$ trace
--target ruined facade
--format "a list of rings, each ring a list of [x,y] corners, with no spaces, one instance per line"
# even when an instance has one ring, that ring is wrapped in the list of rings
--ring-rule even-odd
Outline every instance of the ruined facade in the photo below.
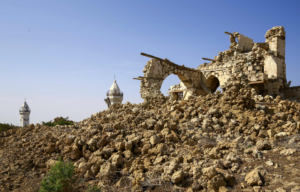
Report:
[[[134,79],[141,80],[141,88],[140,92],[142,97],[145,89],[154,83],[160,88],[165,78],[172,74],[177,75],[186,88],[183,92],[183,99],[187,99],[191,95],[206,95],[215,92],[218,87],[225,89],[227,83],[230,83],[229,79],[232,74],[238,79],[246,80],[252,88],[256,90],[258,94],[275,96],[279,95],[285,99],[300,100],[300,87],[290,87],[290,81],[288,84],[286,77],[285,48],[285,32],[284,27],[280,26],[268,30],[265,36],[265,42],[259,43],[254,43],[253,40],[237,32],[232,33],[224,32],[230,36],[230,45],[228,50],[219,53],[212,59],[202,58],[211,62],[199,65],[196,69],[181,66],[169,61],[168,59],[163,59],[142,53],[142,55],[154,58],[147,62],[147,64],[143,70],[144,77],[139,77]],[[174,86],[169,93],[174,93],[179,92]]]

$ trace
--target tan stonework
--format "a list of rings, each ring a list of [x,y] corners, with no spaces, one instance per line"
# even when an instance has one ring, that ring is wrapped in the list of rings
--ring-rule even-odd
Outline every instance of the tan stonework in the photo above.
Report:
[[[300,100],[300,94],[294,92],[298,92],[299,88],[289,88],[290,83],[287,83],[286,76],[285,51],[285,34],[284,27],[280,26],[271,28],[265,35],[266,41],[261,43],[253,43],[253,40],[243,35],[236,32],[232,33],[224,32],[230,36],[230,46],[228,50],[221,52],[212,59],[202,58],[211,62],[205,63],[194,69],[175,64],[166,59],[162,59],[152,56],[153,59],[149,60],[143,71],[145,77],[139,77],[141,81],[141,88],[140,92],[142,97],[145,89],[155,82],[160,90],[164,79],[171,74],[177,75],[186,88],[184,99],[186,99],[191,95],[206,95],[215,92],[219,86],[223,89],[228,82],[228,80],[233,73],[237,79],[246,79],[252,88],[256,89],[257,93],[263,95],[271,95],[273,96],[280,95],[286,99],[292,99]],[[171,92],[176,89],[171,88]],[[147,54],[142,55],[149,56]]]

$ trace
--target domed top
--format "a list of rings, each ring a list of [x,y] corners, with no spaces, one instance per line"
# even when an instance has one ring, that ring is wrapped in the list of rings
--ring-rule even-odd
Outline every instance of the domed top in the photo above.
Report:
[[[107,93],[107,96],[123,96],[123,93],[120,89],[115,79],[112,85]]]
[[[110,88],[110,92],[113,93],[120,93],[121,91],[115,79],[114,82]]]
[[[19,111],[20,112],[29,112],[30,114],[31,111],[27,103],[26,102],[25,100],[22,106]]]

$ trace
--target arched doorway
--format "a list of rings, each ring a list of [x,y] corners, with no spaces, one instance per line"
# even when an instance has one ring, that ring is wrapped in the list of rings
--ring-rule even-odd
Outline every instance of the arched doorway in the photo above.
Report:
[[[190,80],[184,75],[180,73],[170,72],[166,75],[165,75],[162,81],[161,90],[161,92],[165,95],[167,94],[172,100],[176,100],[181,101],[179,100],[184,100],[186,96],[189,96],[188,92],[191,92],[188,90],[192,85],[192,84]],[[164,91],[167,90],[167,92]]]
[[[166,78],[163,81],[160,89],[161,93],[165,95],[166,96],[169,94],[167,93],[171,91],[170,90],[171,87],[180,83],[180,80],[177,75],[172,74],[170,75]]]
[[[207,88],[212,92],[210,93],[214,93],[217,89],[218,91],[219,85],[220,87],[220,82],[218,78],[212,75],[206,80],[206,84],[205,82]]]

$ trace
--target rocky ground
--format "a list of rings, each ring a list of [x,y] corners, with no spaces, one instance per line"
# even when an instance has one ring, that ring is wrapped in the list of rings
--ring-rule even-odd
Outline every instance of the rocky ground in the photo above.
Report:
[[[218,92],[205,96],[192,96],[186,101],[169,101],[152,87],[149,87],[149,95],[143,104],[135,104],[127,103],[120,105],[113,105],[108,109],[95,114],[88,118],[74,125],[49,127],[31,124],[28,128],[14,129],[1,133],[0,142],[0,191],[31,191],[38,190],[39,182],[53,164],[57,162],[59,156],[75,163],[77,180],[75,189],[82,192],[87,183],[101,187],[103,191],[223,191],[250,191],[283,192],[287,191],[296,192],[300,191],[300,124],[299,103],[268,96],[263,97],[259,95],[244,82],[240,78],[232,77],[232,83],[227,84],[225,93]]]

